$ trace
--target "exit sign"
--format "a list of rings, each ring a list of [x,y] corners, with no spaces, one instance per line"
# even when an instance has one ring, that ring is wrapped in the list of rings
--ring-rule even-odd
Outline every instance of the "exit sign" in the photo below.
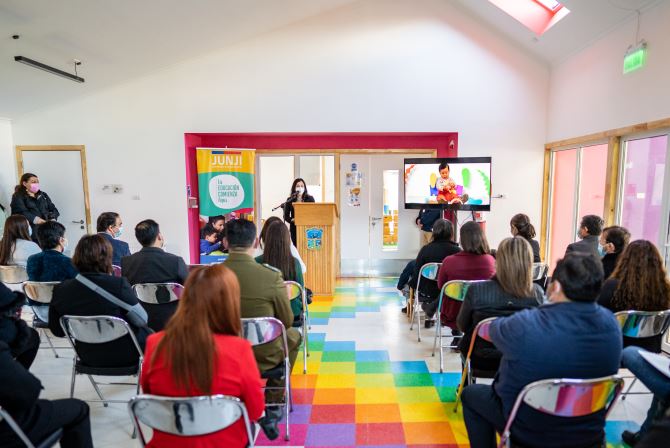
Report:
[[[645,41],[634,47],[629,49],[624,57],[623,72],[625,74],[635,71],[641,68],[645,65],[646,61],[646,54],[647,50]]]

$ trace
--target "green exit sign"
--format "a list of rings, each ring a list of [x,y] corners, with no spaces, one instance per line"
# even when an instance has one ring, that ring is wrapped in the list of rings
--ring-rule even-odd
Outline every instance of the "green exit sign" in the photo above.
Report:
[[[647,53],[646,43],[642,43],[636,47],[629,49],[624,57],[623,72],[625,74],[635,71],[641,68],[645,65],[646,61],[646,51]]]

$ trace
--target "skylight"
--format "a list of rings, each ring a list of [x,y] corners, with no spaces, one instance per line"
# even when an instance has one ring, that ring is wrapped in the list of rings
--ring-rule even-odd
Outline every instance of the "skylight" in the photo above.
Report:
[[[544,33],[559,21],[569,14],[569,10],[564,5],[558,1],[552,0],[488,0],[493,4],[514,18],[537,35],[540,36]]]

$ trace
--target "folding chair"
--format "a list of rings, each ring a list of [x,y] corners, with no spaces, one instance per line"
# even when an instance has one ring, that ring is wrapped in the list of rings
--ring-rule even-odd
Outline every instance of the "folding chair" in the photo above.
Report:
[[[546,282],[549,268],[548,264],[544,263],[533,263],[532,268],[533,281],[539,284],[544,288],[546,288]]]
[[[34,445],[16,422],[7,411],[0,406],[0,423],[3,419],[11,429],[27,448],[50,448],[58,443],[63,434],[63,429],[58,429],[50,434],[38,443]],[[8,442],[7,440],[2,442]]]
[[[154,430],[174,435],[187,437],[205,435],[220,431],[232,425],[241,418],[244,422],[250,447],[254,447],[254,432],[245,405],[239,398],[225,395],[220,395],[189,397],[170,397],[150,395],[140,395],[132,398],[128,403],[128,409],[142,446],[146,447],[147,441],[141,427],[140,422]]]
[[[417,325],[418,342],[421,342],[421,315],[423,311],[421,307],[420,294],[420,289],[421,279],[424,278],[428,280],[436,281],[441,264],[442,263],[432,262],[423,265],[420,269],[414,296],[414,306],[412,322],[411,321],[410,330],[413,330],[414,322],[416,319]]]
[[[122,275],[122,269],[120,266],[116,265],[112,265],[113,273],[114,276],[117,277],[121,277]]]
[[[180,298],[184,288],[181,284],[175,283],[142,283],[133,285],[133,289],[141,304],[148,314],[148,321],[147,325],[154,331],[161,331],[172,316],[176,310]]]
[[[450,345],[444,346],[442,342],[443,335],[442,334],[441,313],[444,297],[447,297],[448,300],[463,302],[464,298],[470,285],[479,281],[470,281],[456,280],[445,283],[441,289],[438,301],[436,330],[432,356],[434,356],[439,341],[440,369],[440,373],[443,373],[443,359],[444,361],[443,349],[447,348],[454,349],[458,349],[457,345],[453,344],[453,336],[448,336],[452,338],[452,344]]]
[[[272,388],[266,386],[265,390],[276,389],[280,389],[284,391],[284,398],[283,402],[277,403],[266,403],[266,407],[285,407],[286,423],[285,421],[286,430],[285,441],[290,440],[289,414],[292,409],[292,396],[290,384],[291,365],[289,359],[289,353],[286,330],[282,322],[273,317],[263,317],[259,318],[242,318],[243,332],[243,337],[250,342],[252,346],[255,346],[271,342],[281,337],[284,351],[284,363],[270,370],[261,372],[261,378],[266,379],[284,379],[284,387]]]
[[[140,385],[139,380],[143,358],[143,352],[132,330],[127,322],[117,317],[109,316],[75,316],[67,315],[60,318],[60,323],[75,353],[73,364],[70,393],[70,398],[74,397],[76,374],[84,374],[88,377],[100,400],[86,400],[93,402],[102,402],[106,408],[110,402],[119,403],[128,403],[124,400],[106,400],[98,387],[99,384],[114,385],[136,385],[136,394],[139,394]],[[116,367],[96,366],[83,363],[77,348],[76,342],[91,344],[102,344],[118,340],[127,336],[130,337],[138,355],[137,364]],[[97,383],[91,375],[106,376],[137,376],[137,383]]]
[[[25,295],[29,300],[29,305],[34,314],[32,326],[36,329],[45,337],[49,346],[53,352],[55,357],[60,357],[56,351],[48,332],[48,321],[49,305],[52,299],[53,289],[60,282],[34,282],[28,281],[23,284],[23,291]],[[69,347],[57,347],[60,349],[69,349]]]
[[[583,417],[604,410],[608,414],[620,393],[623,386],[623,379],[616,375],[593,379],[549,379],[537,381],[525,386],[519,394],[511,411],[500,439],[499,448],[511,447],[511,428],[521,405],[525,404],[535,410],[549,415],[561,417]]]
[[[21,291],[21,286],[20,286],[23,282],[28,281],[28,277],[26,268],[22,266],[15,265],[9,266],[4,266],[0,265],[0,283],[4,283],[10,290],[15,291]]]
[[[621,327],[623,336],[631,338],[645,338],[664,335],[670,326],[670,310],[651,312],[632,310],[628,310],[615,313],[615,316]],[[629,395],[636,395],[647,394],[651,392],[630,392],[637,380],[636,376],[626,376],[623,378],[632,378],[633,380],[630,385],[622,395],[622,402]]]
[[[307,357],[309,356],[308,341],[308,307],[305,290],[299,283],[292,281],[284,281],[287,290],[287,294],[292,304],[295,301],[299,301],[302,306],[301,318],[302,322],[303,344],[303,373],[307,374]]]
[[[471,358],[477,337],[486,341],[491,342],[489,334],[491,324],[497,317],[491,317],[480,321],[475,327],[471,338],[469,347],[464,364],[460,383],[457,390],[457,394],[455,402],[454,412],[457,412],[462,391],[466,384],[469,385],[474,383],[474,377],[480,377],[479,375],[475,375],[476,372],[471,368]],[[487,376],[480,376],[482,377],[493,378],[493,376]]]

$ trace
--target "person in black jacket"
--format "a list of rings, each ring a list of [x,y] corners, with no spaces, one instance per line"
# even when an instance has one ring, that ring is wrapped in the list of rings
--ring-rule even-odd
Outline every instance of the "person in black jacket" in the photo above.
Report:
[[[528,216],[522,213],[514,215],[510,222],[511,234],[514,236],[522,236],[530,244],[533,255],[533,263],[541,263],[540,246],[538,241],[534,239],[536,235],[535,227],[531,224]]]
[[[453,242],[453,226],[451,222],[444,219],[437,219],[433,225],[432,241],[421,249],[418,254],[416,260],[415,269],[409,284],[415,289],[418,281],[421,267],[428,263],[434,262],[441,263],[448,256],[456,254],[461,250],[457,243]],[[425,277],[421,279],[420,291],[417,291],[417,296],[420,302],[422,302],[422,307],[428,316],[433,316],[437,308],[439,295],[440,291],[436,281],[427,279]],[[433,324],[432,320],[427,318],[425,324],[428,329]]]
[[[579,252],[592,254],[600,258],[600,254],[598,248],[599,237],[602,232],[604,223],[603,219],[596,215],[587,215],[582,218],[578,232],[578,235],[581,240],[574,243],[569,244],[566,249],[566,254],[573,252]]]
[[[96,226],[98,234],[102,235],[111,245],[113,250],[112,259],[112,264],[115,265],[120,266],[122,258],[131,254],[128,243],[124,242],[119,239],[123,233],[123,224],[120,215],[115,212],[104,212],[98,217]]]
[[[628,246],[630,239],[630,233],[626,228],[618,226],[611,226],[603,229],[599,242],[600,251],[603,252],[602,261],[604,272],[604,278],[608,279],[614,271],[619,257],[623,251]]]
[[[39,348],[40,343],[40,339],[39,335],[35,329],[29,327],[26,323],[20,316],[22,307],[25,302],[25,297],[22,293],[14,292],[7,288],[4,284],[0,283],[0,341],[4,342],[10,347],[12,356],[26,369],[30,368]]]
[[[421,209],[415,221],[421,232],[420,244],[421,248],[431,242],[432,234],[433,226],[436,221],[441,218],[442,210],[438,209]]]
[[[77,399],[45,400],[38,399],[42,386],[40,381],[12,358],[8,345],[0,341],[0,406],[8,412],[31,441],[36,445],[57,430],[62,428],[63,434],[60,440],[60,446],[64,448],[86,448],[93,447],[90,425],[89,408],[85,402]],[[5,447],[25,447],[5,421],[0,421],[0,446]]]
[[[293,203],[296,202],[315,202],[314,197],[308,194],[305,181],[301,178],[296,178],[292,185],[290,195],[286,200],[283,208],[284,210],[283,217],[285,222],[289,223],[291,238],[293,245],[297,246],[296,226],[294,221],[295,217]]]
[[[19,214],[25,216],[28,220],[32,228],[33,241],[36,241],[35,225],[36,226],[50,220],[56,220],[59,216],[59,211],[45,192],[41,191],[38,177],[34,174],[30,173],[24,173],[21,178],[19,185],[16,186],[11,202],[11,215]]]
[[[146,313],[141,306],[126,278],[112,276],[112,248],[103,236],[97,234],[82,237],[75,250],[73,261],[74,265],[83,276],[131,307],[147,321]],[[65,315],[86,316],[105,315],[117,317],[128,321],[127,311],[112,303],[74,278],[61,283],[54,288],[49,314],[49,327],[53,334],[60,337],[66,336],[60,324],[60,318]],[[137,363],[138,355],[129,336],[103,344],[94,344],[78,343],[77,351],[84,363],[99,367],[127,367]],[[146,327],[136,328],[131,323],[131,328],[143,350],[148,332]]]

